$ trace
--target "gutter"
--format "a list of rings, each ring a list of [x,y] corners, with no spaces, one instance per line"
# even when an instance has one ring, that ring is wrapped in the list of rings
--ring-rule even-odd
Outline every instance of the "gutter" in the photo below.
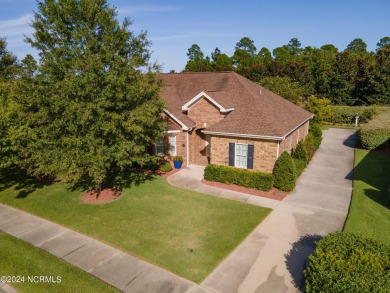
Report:
[[[203,130],[202,133],[207,134],[209,134],[219,136],[225,136],[236,137],[249,138],[260,139],[269,140],[273,140],[280,141],[285,139],[285,137],[272,136],[256,135],[245,134],[235,133],[217,132]]]

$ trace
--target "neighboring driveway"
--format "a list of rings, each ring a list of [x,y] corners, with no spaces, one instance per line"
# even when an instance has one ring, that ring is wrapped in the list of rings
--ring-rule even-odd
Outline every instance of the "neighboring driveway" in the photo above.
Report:
[[[355,135],[354,130],[336,129],[331,129],[323,132],[323,141],[320,148],[299,179],[296,187],[246,239],[202,282],[201,286],[215,292],[227,293],[234,292],[252,293],[250,292],[263,293],[296,292],[304,287],[303,271],[307,262],[307,258],[315,249],[315,241],[331,232],[342,230],[348,213],[352,190],[352,172],[353,168]],[[191,182],[187,182],[187,187],[191,189]]]

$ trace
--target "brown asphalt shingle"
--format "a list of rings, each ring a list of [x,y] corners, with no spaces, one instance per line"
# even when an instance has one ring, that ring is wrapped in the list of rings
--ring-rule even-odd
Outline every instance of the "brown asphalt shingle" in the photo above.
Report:
[[[160,97],[166,101],[167,108],[172,114],[186,125],[190,127],[196,125],[182,110],[182,106],[203,91],[225,108],[235,108],[232,112],[228,114],[226,118],[218,123],[207,128],[207,131],[266,136],[283,137],[310,118],[313,117],[311,113],[275,94],[245,78],[234,72],[212,72],[208,73],[187,73],[161,74],[157,77],[163,81],[164,87]]]

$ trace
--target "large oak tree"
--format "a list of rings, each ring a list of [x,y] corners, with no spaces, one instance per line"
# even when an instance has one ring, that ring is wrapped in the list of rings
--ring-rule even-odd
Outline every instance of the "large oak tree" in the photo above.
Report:
[[[165,124],[159,117],[164,105],[159,98],[160,86],[149,69],[144,75],[140,71],[152,68],[149,63],[150,54],[147,48],[149,44],[145,31],[136,36],[130,29],[132,21],[126,18],[121,24],[117,19],[117,11],[104,0],[37,0],[38,7],[31,25],[36,30],[32,37],[25,40],[39,51],[39,64],[35,74],[20,79],[20,86],[14,97],[19,109],[20,123],[18,131],[23,133],[23,139],[19,140],[18,147],[21,163],[31,174],[55,176],[70,182],[89,182],[92,187],[99,188],[103,187],[110,172],[114,170],[125,170],[134,165],[146,165],[152,158],[147,149],[164,130]]]

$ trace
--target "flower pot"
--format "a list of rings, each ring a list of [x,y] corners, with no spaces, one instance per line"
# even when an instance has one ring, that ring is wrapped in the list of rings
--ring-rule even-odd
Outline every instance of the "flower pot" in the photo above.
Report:
[[[182,162],[178,161],[175,161],[174,164],[175,169],[180,169],[182,165]]]

